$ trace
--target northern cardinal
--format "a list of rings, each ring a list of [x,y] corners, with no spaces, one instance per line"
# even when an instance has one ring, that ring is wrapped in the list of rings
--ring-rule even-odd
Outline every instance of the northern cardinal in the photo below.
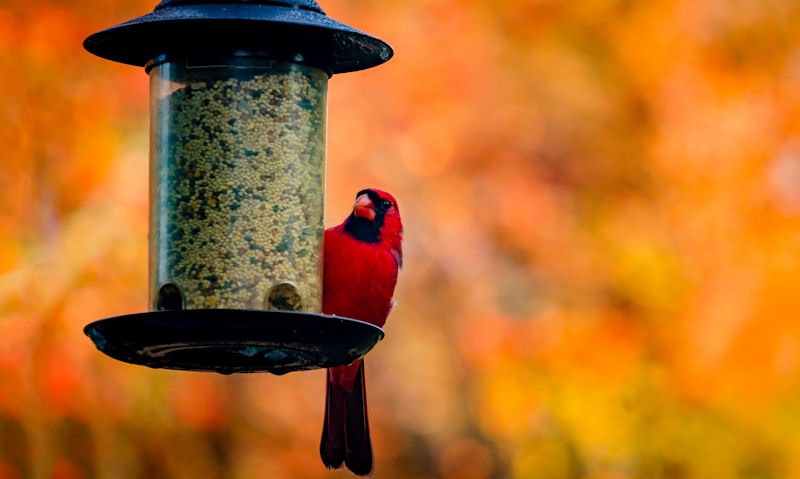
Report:
[[[365,189],[358,192],[352,211],[342,224],[327,229],[324,236],[323,295],[322,313],[360,320],[382,327],[392,307],[392,299],[402,258],[402,241],[403,229],[396,200],[388,193],[375,189]],[[327,468],[337,469],[344,465],[358,476],[370,475],[373,470],[373,455],[368,422],[363,358],[349,365],[329,368],[327,372],[327,393],[320,451],[322,461]]]

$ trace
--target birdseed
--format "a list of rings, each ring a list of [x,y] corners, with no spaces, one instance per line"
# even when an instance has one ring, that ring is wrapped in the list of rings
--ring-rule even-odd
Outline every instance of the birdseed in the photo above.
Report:
[[[321,250],[323,223],[326,73],[294,64],[280,64],[271,70],[224,70],[231,76],[222,80],[188,71],[192,78],[157,102],[154,114],[154,208],[153,233],[155,260],[151,274],[155,286],[175,297],[174,285],[180,290],[184,308],[283,309],[321,312]],[[176,301],[158,301],[158,291],[152,304],[168,304]]]

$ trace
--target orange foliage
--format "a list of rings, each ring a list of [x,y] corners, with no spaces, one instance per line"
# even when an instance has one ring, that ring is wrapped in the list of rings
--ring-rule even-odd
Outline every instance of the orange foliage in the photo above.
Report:
[[[385,340],[371,353],[367,372],[379,478],[635,478],[800,477],[800,293],[800,3],[777,0],[730,2],[699,0],[533,2],[322,0],[328,14],[388,40],[397,56],[380,68],[331,78],[329,88],[326,214],[332,224],[343,216],[358,189],[376,185],[396,195],[406,224],[405,262]],[[4,153],[0,173],[0,478],[175,477],[346,477],[323,469],[316,456],[323,404],[323,372],[227,377],[140,368],[119,363],[99,354],[81,331],[88,321],[146,309],[148,78],[142,70],[97,59],[80,48],[85,35],[151,10],[157,0],[9,1],[0,12],[0,144]]]

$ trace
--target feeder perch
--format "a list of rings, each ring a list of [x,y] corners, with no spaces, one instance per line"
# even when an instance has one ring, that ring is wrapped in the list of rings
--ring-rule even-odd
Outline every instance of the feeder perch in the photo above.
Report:
[[[271,372],[276,374],[348,364],[367,353],[384,335],[380,328],[360,321],[321,314],[326,112],[327,81],[330,75],[369,68],[387,61],[393,54],[387,43],[328,17],[314,0],[246,1],[164,0],[150,13],[91,35],[83,42],[87,51],[109,60],[144,67],[150,78],[150,174],[149,311],[89,323],[84,330],[100,351],[122,361],[159,368],[221,372]]]

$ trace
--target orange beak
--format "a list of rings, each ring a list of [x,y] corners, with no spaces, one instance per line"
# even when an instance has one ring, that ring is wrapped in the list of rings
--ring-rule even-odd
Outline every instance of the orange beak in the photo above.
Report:
[[[369,198],[367,194],[363,194],[358,196],[353,206],[353,212],[354,216],[364,218],[373,221],[375,218],[375,213],[374,206],[372,202]]]

